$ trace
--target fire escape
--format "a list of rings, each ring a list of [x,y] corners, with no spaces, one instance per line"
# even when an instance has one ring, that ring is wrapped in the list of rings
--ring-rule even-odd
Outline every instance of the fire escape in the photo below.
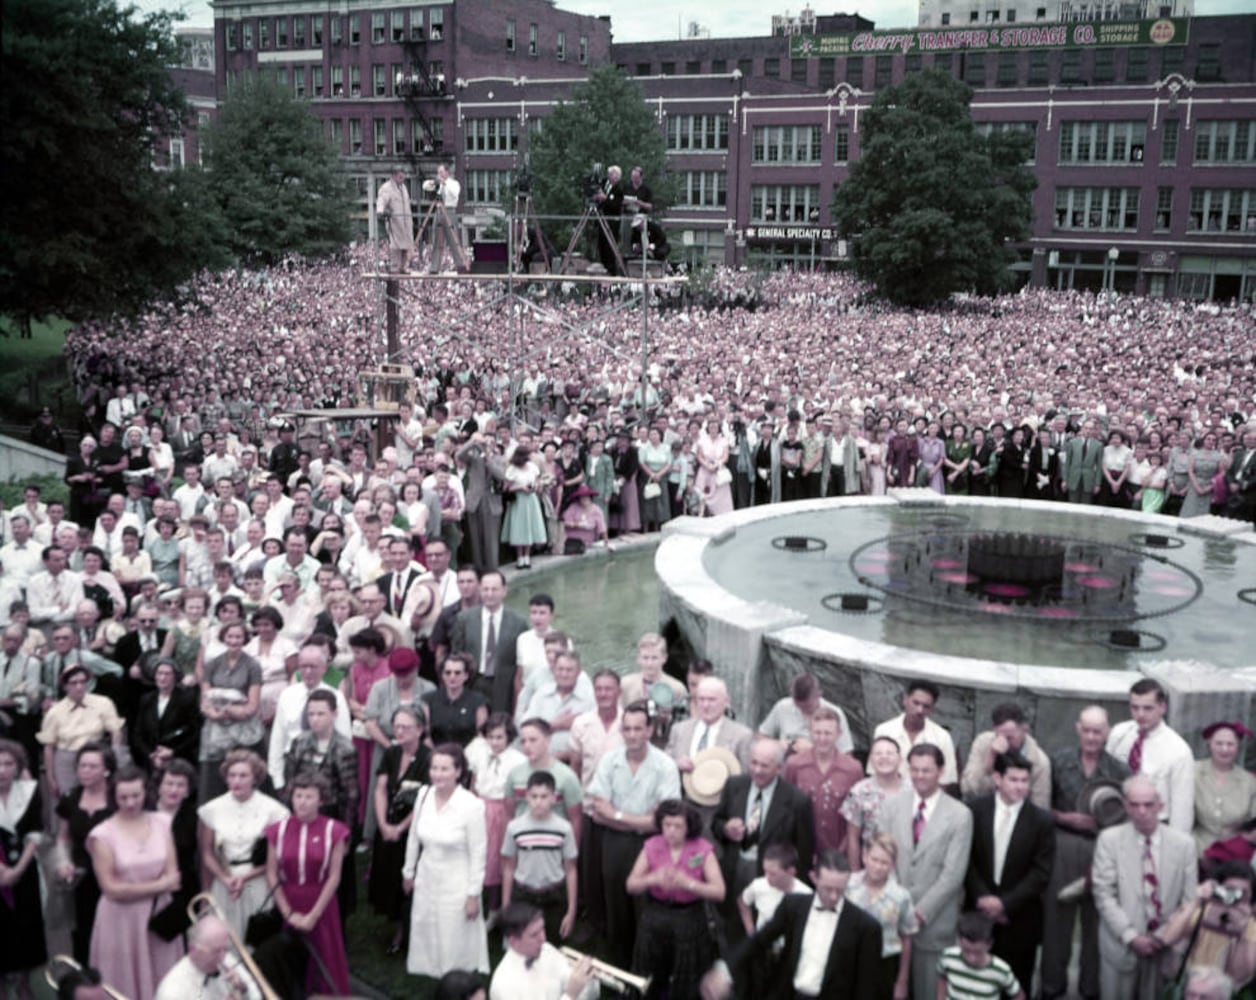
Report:
[[[422,137],[418,151],[412,148],[409,157],[413,163],[424,157],[440,156],[443,151],[443,137],[435,134],[430,113],[431,102],[446,100],[448,93],[445,73],[429,73],[427,57],[428,35],[421,26],[414,26],[403,44],[409,68],[398,74],[394,83],[396,92],[403,100],[410,114],[420,125]],[[433,28],[431,42],[440,42],[443,28]]]

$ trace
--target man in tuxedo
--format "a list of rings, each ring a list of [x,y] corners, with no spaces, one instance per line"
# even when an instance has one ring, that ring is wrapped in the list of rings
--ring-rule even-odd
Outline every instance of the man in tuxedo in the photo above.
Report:
[[[475,682],[478,690],[490,699],[492,711],[512,712],[517,639],[529,626],[521,616],[503,606],[508,590],[503,574],[498,570],[483,573],[480,580],[480,607],[463,610],[455,621],[451,642],[452,651],[471,653],[479,667]]]
[[[754,739],[749,755],[748,774],[733,776],[725,784],[712,821],[713,838],[721,851],[721,866],[727,890],[725,897],[725,922],[732,940],[740,939],[744,932],[736,910],[736,901],[749,883],[763,873],[763,852],[770,843],[790,843],[795,849],[801,864],[814,857],[814,821],[811,798],[779,776],[784,763],[784,747],[776,740],[760,736]]]
[[[787,893],[769,922],[730,954],[727,964],[719,963],[703,979],[701,993],[704,1000],[724,1000],[732,994],[735,979],[744,979],[755,957],[767,957],[777,941],[783,941],[779,978],[768,987],[767,1000],[799,1000],[814,997],[841,997],[850,1000],[872,1000],[876,997],[881,953],[881,927],[875,919],[843,898],[850,875],[849,863],[843,853],[827,850],[818,855],[812,876],[815,894]]]
[[[914,1000],[936,1000],[938,958],[943,950],[956,942],[956,929],[971,850],[973,820],[967,807],[941,790],[944,757],[941,749],[930,743],[916,743],[907,754],[911,789],[884,803],[881,828],[893,836],[899,846],[896,876],[912,897],[920,929],[913,941],[911,964],[911,995]]]
[[[1064,455],[1064,463],[1060,471],[1063,487],[1066,491],[1069,503],[1093,504],[1100,485],[1100,470],[1103,445],[1099,437],[1099,429],[1096,421],[1089,419],[1082,426],[1081,433],[1069,438]]]
[[[456,453],[456,459],[465,468],[465,519],[467,524],[471,561],[485,569],[496,569],[499,562],[500,537],[503,506],[501,487],[505,473],[505,463],[497,448],[490,424],[483,432],[476,431]]]
[[[1029,800],[1031,766],[1028,760],[1014,750],[996,755],[993,773],[995,792],[979,797],[971,804],[973,828],[972,844],[966,880],[966,908],[980,910],[994,922],[993,953],[1006,961],[1028,994],[1032,980],[1036,954],[1043,932],[1043,893],[1049,881],[1054,856],[1055,832],[1051,814]]]
[[[1179,906],[1196,895],[1197,883],[1196,851],[1193,837],[1159,821],[1162,805],[1156,784],[1147,776],[1136,775],[1124,781],[1124,805],[1129,822],[1105,830],[1098,836],[1092,873],[1092,890],[1100,917],[1099,948],[1101,957],[1100,992],[1101,1000],[1156,1000],[1164,984],[1161,967],[1165,943],[1156,933]]]

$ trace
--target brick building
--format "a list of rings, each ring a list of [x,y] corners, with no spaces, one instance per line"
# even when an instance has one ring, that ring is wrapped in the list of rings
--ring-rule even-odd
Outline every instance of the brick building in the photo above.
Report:
[[[842,259],[847,249],[832,232],[829,204],[860,149],[860,117],[879,90],[923,69],[937,67],[974,86],[973,116],[981,129],[1021,129],[1034,134],[1034,231],[1018,266],[1024,280],[1054,287],[1113,287],[1161,295],[1220,298],[1256,295],[1256,15],[1128,21],[969,23],[960,28],[878,31],[858,16],[831,15],[777,21],[774,32],[751,38],[612,43],[610,20],[567,13],[542,0],[391,4],[360,0],[331,9],[303,0],[280,0],[263,8],[237,0],[214,3],[217,88],[221,96],[247,72],[271,72],[311,103],[340,147],[358,187],[363,231],[374,232],[369,203],[393,163],[403,158],[422,174],[450,161],[463,182],[465,222],[472,233],[488,225],[526,151],[529,135],[591,67],[611,61],[639,82],[663,132],[680,196],[665,217],[675,255],[735,263],[817,265]]]

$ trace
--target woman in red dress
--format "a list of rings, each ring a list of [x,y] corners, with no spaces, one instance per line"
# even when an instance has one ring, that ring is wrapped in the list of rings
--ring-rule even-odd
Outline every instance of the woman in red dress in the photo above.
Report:
[[[343,823],[319,814],[326,783],[321,775],[304,771],[290,783],[293,815],[268,827],[265,832],[268,843],[267,879],[274,892],[274,902],[288,927],[306,936],[310,950],[321,958],[321,963],[310,960],[305,983],[310,993],[350,994],[349,971],[336,896],[349,832]]]

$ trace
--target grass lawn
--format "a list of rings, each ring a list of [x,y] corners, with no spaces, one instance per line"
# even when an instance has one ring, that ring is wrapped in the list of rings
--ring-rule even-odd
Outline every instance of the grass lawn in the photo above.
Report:
[[[63,357],[64,337],[71,324],[60,319],[32,325],[32,339],[19,339],[17,323],[0,316],[0,329],[9,336],[0,339],[0,358],[4,359],[0,372],[0,414],[6,420],[18,423],[28,423],[43,405],[51,406],[63,429],[77,424],[78,412],[77,402],[67,376]]]

